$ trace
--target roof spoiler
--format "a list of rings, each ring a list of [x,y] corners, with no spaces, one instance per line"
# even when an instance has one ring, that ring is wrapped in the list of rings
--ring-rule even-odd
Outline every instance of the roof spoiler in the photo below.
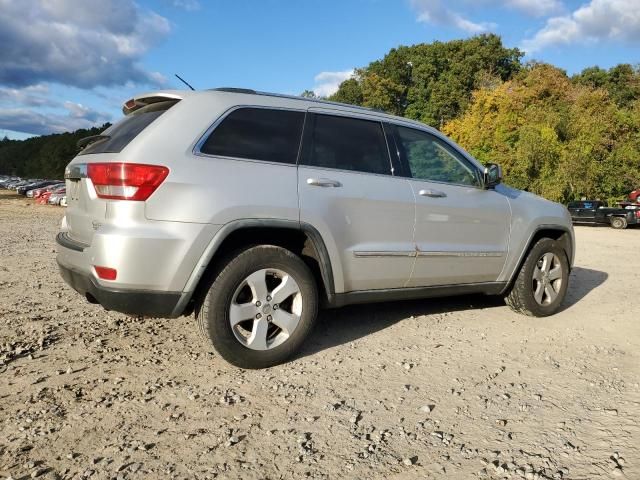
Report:
[[[155,103],[173,100],[177,102],[182,99],[182,96],[174,93],[170,93],[160,92],[161,93],[146,94],[129,99],[123,104],[122,111],[125,116],[145,106]]]

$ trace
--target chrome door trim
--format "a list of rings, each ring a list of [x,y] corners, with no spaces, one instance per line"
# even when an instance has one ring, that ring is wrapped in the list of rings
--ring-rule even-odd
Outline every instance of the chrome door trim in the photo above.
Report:
[[[412,258],[416,257],[416,251],[353,251],[355,258],[371,258],[404,257]]]
[[[358,258],[370,258],[393,257],[477,257],[503,257],[506,252],[474,251],[354,251],[354,256]]]
[[[471,251],[418,251],[417,254],[418,257],[503,257],[505,254],[505,252],[472,251]]]

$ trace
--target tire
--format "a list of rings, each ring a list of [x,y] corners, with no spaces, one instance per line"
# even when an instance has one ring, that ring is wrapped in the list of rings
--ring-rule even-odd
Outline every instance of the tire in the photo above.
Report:
[[[314,276],[302,259],[290,251],[277,246],[264,245],[247,248],[226,261],[212,280],[204,298],[196,306],[196,321],[202,334],[210,341],[216,351],[228,362],[238,367],[250,369],[266,368],[282,363],[298,350],[313,329],[318,309],[318,294]],[[295,292],[285,298],[289,291]]]
[[[568,285],[569,265],[565,252],[557,242],[549,238],[542,238],[536,242],[527,255],[509,292],[505,299],[506,303],[515,311],[529,316],[542,317],[548,316],[557,312],[565,297]],[[554,269],[560,267],[559,271]]]
[[[626,229],[628,224],[626,218],[622,217],[610,217],[610,224],[612,228],[617,229]]]

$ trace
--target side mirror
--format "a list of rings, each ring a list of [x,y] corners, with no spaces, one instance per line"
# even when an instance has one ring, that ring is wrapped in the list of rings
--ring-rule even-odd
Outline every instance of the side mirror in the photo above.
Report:
[[[498,164],[490,163],[485,166],[484,172],[484,176],[483,181],[485,189],[490,189],[501,183],[502,179],[502,169]]]

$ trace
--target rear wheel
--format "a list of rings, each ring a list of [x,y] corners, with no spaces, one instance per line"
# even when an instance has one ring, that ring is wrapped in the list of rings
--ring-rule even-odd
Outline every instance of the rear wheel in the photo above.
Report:
[[[615,229],[625,229],[627,226],[627,220],[623,217],[611,217],[610,220],[611,227]]]
[[[281,363],[297,351],[312,329],[317,315],[317,290],[314,277],[307,265],[297,256],[284,248],[273,246],[255,246],[247,249],[228,261],[213,281],[205,297],[196,310],[196,319],[201,331],[223,358],[233,365],[244,368],[264,368]]]
[[[534,245],[527,256],[515,280],[509,293],[506,297],[506,303],[516,312],[538,317],[542,317],[554,314],[559,309],[566,294],[568,285],[569,267],[568,260],[562,247],[554,240],[547,238],[542,238]]]

